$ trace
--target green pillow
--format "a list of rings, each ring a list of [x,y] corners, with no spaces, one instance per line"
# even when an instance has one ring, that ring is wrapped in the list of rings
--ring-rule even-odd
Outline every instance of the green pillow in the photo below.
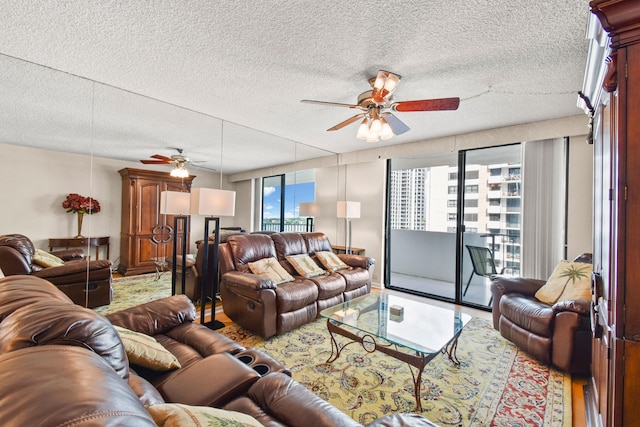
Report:
[[[276,284],[294,281],[295,280],[280,264],[275,258],[272,257],[268,258],[264,258],[256,262],[248,263],[249,268],[253,274],[259,275],[267,278],[271,280]]]
[[[302,254],[298,255],[294,255],[285,257],[288,260],[299,275],[309,278],[310,277],[314,277],[325,273],[325,270],[321,269],[311,258],[308,254]]]
[[[154,370],[161,371],[176,369],[182,367],[176,357],[159,343],[153,337],[121,327],[113,325],[120,336],[128,358],[131,363]]]
[[[349,266],[342,261],[336,254],[330,251],[320,251],[315,253],[315,254],[321,263],[327,270],[332,271],[336,271],[349,268]]]
[[[61,258],[39,249],[36,249],[32,259],[34,263],[43,267],[54,267],[64,265],[64,261]]]
[[[263,427],[255,418],[243,413],[215,408],[202,406],[193,406],[175,403],[164,403],[150,406],[147,408],[151,416],[158,427],[166,427],[221,426],[238,427]]]

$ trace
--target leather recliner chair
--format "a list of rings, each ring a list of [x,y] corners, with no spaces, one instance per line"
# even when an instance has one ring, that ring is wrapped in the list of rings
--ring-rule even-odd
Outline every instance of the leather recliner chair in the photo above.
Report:
[[[491,290],[493,297],[492,315],[494,328],[500,332],[502,336],[544,364],[553,366],[565,372],[583,374],[590,372],[591,353],[590,299],[580,299],[559,301],[552,305],[545,304],[534,297],[536,293],[547,281],[528,278],[499,276],[492,276]],[[591,263],[591,254],[583,254],[573,261]]]
[[[64,260],[64,265],[52,267],[43,267],[33,262],[33,258],[36,251],[34,244],[28,237],[20,234],[0,235],[0,268],[5,276],[20,275],[30,275],[40,277],[54,284],[76,304],[90,308],[110,304],[112,297],[112,281],[111,262],[107,260],[85,260],[83,251],[79,249],[53,252],[50,253]]]

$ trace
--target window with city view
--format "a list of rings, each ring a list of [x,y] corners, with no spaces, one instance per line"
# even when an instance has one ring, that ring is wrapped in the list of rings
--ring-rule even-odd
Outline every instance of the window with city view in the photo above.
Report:
[[[306,217],[299,217],[299,205],[303,202],[314,202],[315,196],[315,170],[307,170],[262,178],[262,223],[261,230],[276,231],[306,231]]]

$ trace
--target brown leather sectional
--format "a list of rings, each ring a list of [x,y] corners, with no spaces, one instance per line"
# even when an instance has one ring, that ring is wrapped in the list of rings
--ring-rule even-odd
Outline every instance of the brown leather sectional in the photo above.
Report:
[[[178,295],[130,308],[104,317],[91,310],[76,305],[55,286],[43,279],[34,276],[17,275],[0,279],[0,393],[3,403],[0,407],[1,425],[41,426],[156,426],[146,408],[151,405],[170,402],[199,406],[212,406],[249,414],[265,426],[289,426],[312,427],[359,426],[355,421],[293,380],[284,366],[261,351],[245,348],[221,334],[193,322],[196,316],[195,307],[185,295]],[[119,335],[112,325],[117,325],[152,336],[179,359],[182,368],[167,371],[153,371],[130,364]],[[382,417],[368,426],[434,426],[428,421],[415,413]]]
[[[225,244],[220,246],[219,257],[221,278],[220,289],[225,314],[236,323],[251,331],[264,337],[282,334],[316,319],[323,309],[371,292],[371,280],[375,259],[362,255],[342,254],[338,256],[349,268],[323,274],[318,276],[307,278],[298,274],[286,257],[293,255],[307,254],[321,267],[315,253],[322,251],[332,251],[331,244],[324,233],[307,233],[285,232],[266,235],[258,234],[235,235],[228,238]],[[286,271],[294,277],[294,281],[276,285],[273,281],[251,273],[249,264],[270,257],[276,258]]]

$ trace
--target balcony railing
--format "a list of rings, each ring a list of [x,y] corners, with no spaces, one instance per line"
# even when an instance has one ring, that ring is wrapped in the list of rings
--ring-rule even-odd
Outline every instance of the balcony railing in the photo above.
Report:
[[[289,224],[285,222],[284,227],[284,232],[306,232],[306,224]],[[272,222],[264,223],[263,221],[261,229],[263,231],[271,231],[280,232],[280,223]]]

